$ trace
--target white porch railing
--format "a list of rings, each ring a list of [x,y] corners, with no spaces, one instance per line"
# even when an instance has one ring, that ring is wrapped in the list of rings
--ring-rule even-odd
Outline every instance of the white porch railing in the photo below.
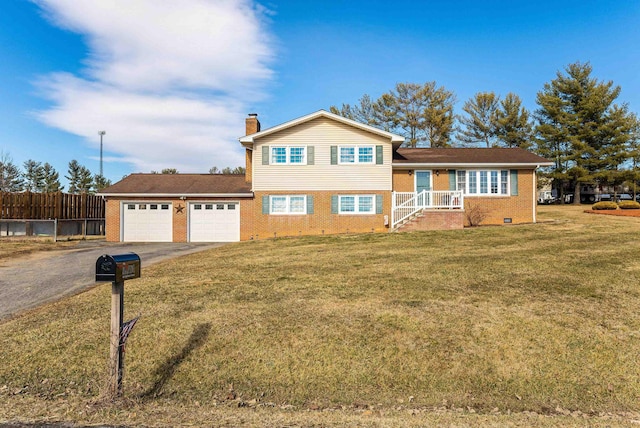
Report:
[[[394,228],[403,221],[418,212],[424,209],[462,209],[464,206],[464,196],[462,191],[427,191],[425,190],[419,193],[413,192],[392,192],[392,228]]]

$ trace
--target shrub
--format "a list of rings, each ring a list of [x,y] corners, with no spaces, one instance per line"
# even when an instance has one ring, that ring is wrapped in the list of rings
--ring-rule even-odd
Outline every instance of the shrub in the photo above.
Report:
[[[635,201],[622,201],[618,203],[619,208],[622,209],[640,209],[640,203]]]
[[[593,210],[615,210],[619,207],[618,206],[615,202],[609,201],[602,201],[594,204],[592,207]]]
[[[479,225],[487,217],[489,213],[487,209],[478,204],[469,204],[465,209],[467,220],[470,226],[474,227]]]

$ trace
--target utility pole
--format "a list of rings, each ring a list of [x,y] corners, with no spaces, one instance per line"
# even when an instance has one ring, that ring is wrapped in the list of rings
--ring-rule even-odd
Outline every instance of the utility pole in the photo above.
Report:
[[[103,177],[103,137],[106,133],[106,131],[98,131],[98,133],[100,137],[100,176]]]

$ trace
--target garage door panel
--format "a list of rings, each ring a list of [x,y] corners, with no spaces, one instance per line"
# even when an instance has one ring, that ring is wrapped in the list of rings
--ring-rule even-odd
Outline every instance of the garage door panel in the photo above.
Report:
[[[123,241],[130,242],[171,242],[173,237],[172,228],[172,209],[170,203],[124,203],[123,218]]]
[[[225,202],[223,203],[194,203],[190,204],[190,228],[189,233],[191,242],[235,242],[240,240],[240,226],[239,203],[235,202]]]

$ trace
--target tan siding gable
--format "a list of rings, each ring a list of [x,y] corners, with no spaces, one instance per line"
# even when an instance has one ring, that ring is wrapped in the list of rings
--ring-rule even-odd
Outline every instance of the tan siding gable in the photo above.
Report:
[[[273,190],[391,190],[391,176],[392,146],[389,139],[325,118],[318,118],[273,134],[268,135],[255,141],[253,155],[253,191]],[[331,165],[331,147],[341,145],[381,145],[383,149],[383,165]],[[314,165],[263,165],[261,148],[265,145],[301,145],[314,147]]]

